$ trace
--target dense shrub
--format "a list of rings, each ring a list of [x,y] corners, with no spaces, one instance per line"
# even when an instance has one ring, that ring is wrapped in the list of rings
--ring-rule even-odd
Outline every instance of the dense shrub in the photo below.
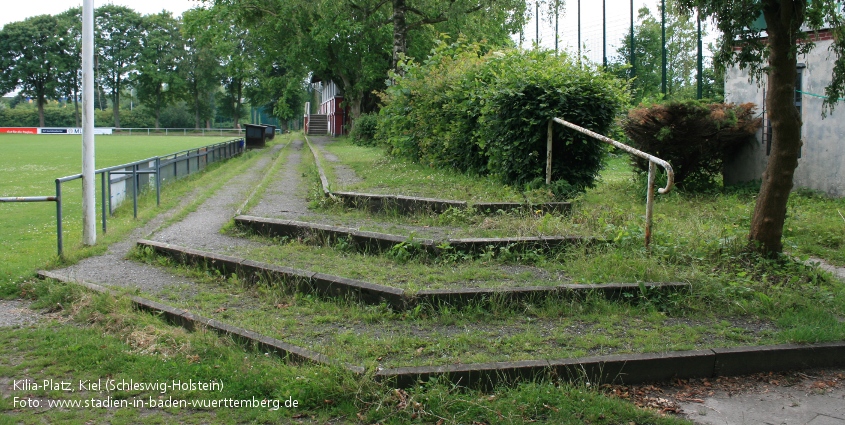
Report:
[[[691,101],[671,101],[646,107],[631,109],[621,125],[633,146],[670,162],[675,172],[675,183],[689,190],[700,190],[713,187],[717,176],[721,173],[724,159],[737,153],[740,148],[750,140],[761,124],[761,118],[755,116],[756,105],[749,103],[738,105],[689,100]],[[648,172],[648,162],[635,157],[634,164],[638,169]]]
[[[361,114],[354,122],[353,128],[350,133],[350,136],[355,144],[363,146],[369,146],[375,144],[375,139],[378,122],[378,117],[374,114]]]
[[[625,90],[621,82],[586,65],[580,66],[565,55],[555,56],[553,52],[512,51],[485,53],[481,45],[440,44],[428,59],[420,64],[409,62],[403,64],[405,73],[387,90],[379,117],[378,137],[388,143],[393,153],[434,166],[457,169],[465,172],[494,175],[507,184],[538,186],[544,181],[547,126],[551,118],[560,117],[600,133],[608,132],[616,114],[625,99]],[[591,187],[600,168],[605,150],[600,143],[556,124],[553,142],[553,191],[562,196]]]

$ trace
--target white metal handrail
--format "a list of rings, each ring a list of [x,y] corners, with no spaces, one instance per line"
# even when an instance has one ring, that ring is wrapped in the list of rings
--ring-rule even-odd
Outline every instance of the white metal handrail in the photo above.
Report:
[[[648,183],[646,213],[645,238],[645,246],[648,247],[650,243],[651,235],[654,195],[654,182],[656,173],[655,164],[662,166],[665,170],[667,175],[667,179],[666,186],[657,190],[662,194],[668,193],[674,187],[674,174],[672,166],[669,162],[607,137],[566,121],[560,118],[553,118],[548,125],[546,177],[547,185],[551,181],[551,170],[553,122],[556,122],[564,126],[601,141],[612,145],[629,153],[649,161]]]

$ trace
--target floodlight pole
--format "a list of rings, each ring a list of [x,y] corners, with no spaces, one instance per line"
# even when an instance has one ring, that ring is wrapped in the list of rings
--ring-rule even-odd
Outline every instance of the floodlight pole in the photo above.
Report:
[[[603,19],[602,28],[602,41],[603,45],[602,48],[603,62],[603,66],[606,70],[607,66],[607,48],[606,31],[607,27],[606,22],[606,0],[602,0],[602,21]]]
[[[661,93],[665,96],[667,93],[667,60],[666,37],[666,9],[665,0],[662,0],[661,5],[661,41],[662,61],[661,84]]]
[[[83,243],[90,246],[96,243],[95,171],[94,132],[94,13],[93,0],[83,0],[82,27],[82,90],[83,94],[82,105],[82,131],[83,145],[82,149],[83,217]]]

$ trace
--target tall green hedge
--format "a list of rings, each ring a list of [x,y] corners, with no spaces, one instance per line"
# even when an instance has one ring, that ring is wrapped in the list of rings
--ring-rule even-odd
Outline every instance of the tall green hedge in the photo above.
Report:
[[[439,167],[452,168],[465,172],[494,175],[506,184],[537,185],[544,181],[547,125],[551,118],[559,117],[600,133],[607,133],[627,96],[624,83],[585,64],[579,65],[565,55],[557,56],[552,52],[518,50],[486,52],[481,45],[440,44],[423,63],[403,63],[405,73],[387,89],[379,119],[378,138],[387,143],[394,154]],[[601,166],[605,150],[601,143],[555,124],[553,144],[553,189],[558,195],[565,196],[592,186]]]

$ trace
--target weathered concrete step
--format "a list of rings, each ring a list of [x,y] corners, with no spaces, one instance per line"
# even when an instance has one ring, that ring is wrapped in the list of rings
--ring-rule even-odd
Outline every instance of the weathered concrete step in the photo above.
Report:
[[[568,213],[571,209],[571,203],[565,202],[556,202],[533,204],[510,202],[487,202],[471,204],[465,201],[395,195],[387,195],[350,192],[331,192],[331,194],[341,200],[345,206],[358,209],[366,209],[373,212],[390,212],[394,211],[401,214],[428,213],[442,214],[450,208],[461,210],[472,208],[478,213],[492,215],[500,212],[519,212]]]
[[[324,355],[311,350],[290,344],[280,340],[262,335],[258,333],[195,314],[188,311],[136,296],[130,296],[131,303],[139,310],[159,314],[171,324],[182,327],[189,331],[193,331],[203,328],[209,329],[219,334],[227,336],[239,343],[266,353],[271,353],[297,363],[305,362],[340,366],[358,374],[366,372],[363,367],[339,363]],[[47,271],[39,271],[38,274],[41,278],[76,284],[99,293],[106,293],[118,296],[120,293],[97,284],[75,280],[63,275]]]
[[[451,252],[459,252],[476,253],[505,248],[517,252],[521,252],[529,250],[550,251],[564,247],[591,244],[598,241],[594,238],[571,236],[554,237],[550,236],[530,237],[486,238],[453,238],[442,240],[420,239],[375,232],[362,231],[350,228],[297,221],[241,215],[234,218],[236,225],[267,237],[284,237],[298,239],[318,239],[320,243],[329,244],[345,239],[356,250],[368,252],[384,252],[399,244],[410,243],[431,254],[436,255]]]
[[[389,382],[392,387],[406,388],[418,385],[435,377],[440,377],[462,386],[490,389],[500,385],[544,379],[550,379],[574,382],[587,382],[594,385],[611,384],[634,384],[652,382],[664,382],[676,379],[709,378],[744,375],[755,373],[845,366],[845,342],[814,344],[788,344],[769,346],[752,346],[658,353],[627,354],[566,359],[462,364],[439,366],[407,367],[384,369],[375,372],[376,379]]]
[[[396,310],[412,309],[418,305],[427,304],[434,308],[465,305],[474,302],[492,302],[536,301],[548,297],[574,298],[596,293],[611,299],[637,299],[640,295],[649,296],[653,293],[689,290],[690,284],[673,282],[661,283],[615,283],[592,285],[569,284],[544,287],[478,288],[465,288],[421,291],[414,293],[399,288],[319,273],[274,265],[147,240],[139,240],[138,247],[151,249],[158,254],[169,257],[178,262],[217,270],[223,275],[234,274],[248,282],[262,281],[281,284],[291,290],[308,293],[315,293],[329,297],[350,298],[368,304],[385,304]]]

